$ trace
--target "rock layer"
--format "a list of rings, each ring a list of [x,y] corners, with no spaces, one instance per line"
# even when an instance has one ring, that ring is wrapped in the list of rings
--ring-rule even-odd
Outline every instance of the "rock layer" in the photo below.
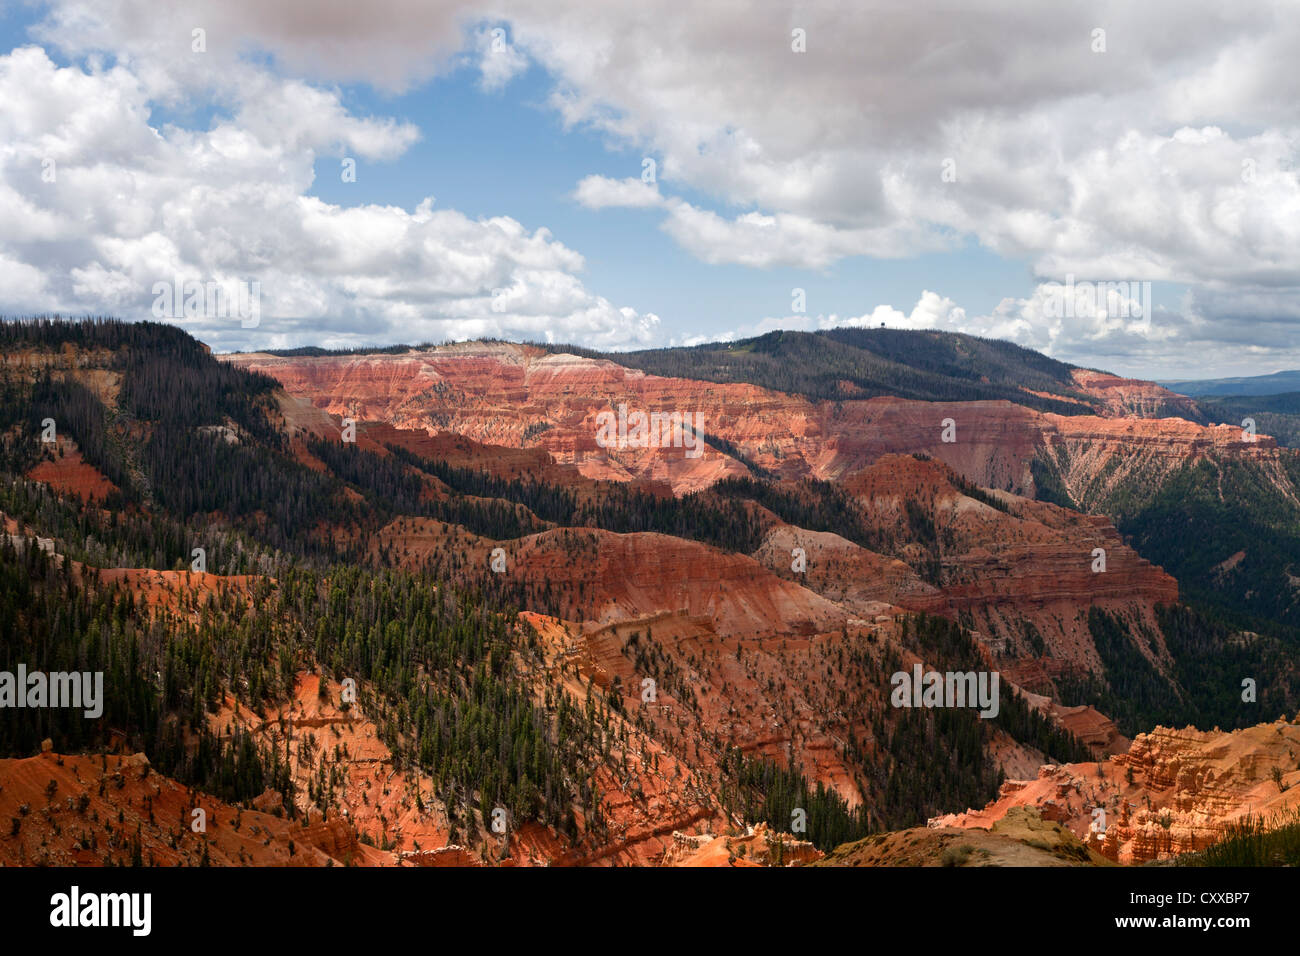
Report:
[[[1036,779],[1007,781],[996,800],[985,808],[931,819],[931,827],[988,828],[1017,807],[1036,807],[1045,819],[1059,821],[1105,856],[1123,863],[1138,863],[1202,849],[1220,840],[1229,824],[1248,816],[1269,816],[1300,806],[1300,719],[1293,723],[1281,721],[1232,732],[1163,728],[1137,736],[1128,752],[1114,755],[1107,762],[1041,766]],[[1280,772],[1280,781],[1273,778],[1274,767]]]

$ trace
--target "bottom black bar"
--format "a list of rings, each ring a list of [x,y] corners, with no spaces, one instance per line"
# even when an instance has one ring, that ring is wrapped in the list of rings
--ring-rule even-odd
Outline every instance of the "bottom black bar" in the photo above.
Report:
[[[1106,869],[836,869],[804,868],[735,870],[391,869],[0,869],[0,912],[10,934],[120,941],[124,945],[192,943],[200,939],[312,942],[330,946],[430,940],[430,933],[453,927],[476,928],[496,945],[517,936],[526,945],[560,932],[591,941],[676,940],[773,943],[774,928],[821,933],[895,925],[925,927],[945,934],[975,927],[1023,940],[1029,932],[1183,937],[1191,932],[1225,942],[1259,929],[1274,934],[1292,930],[1296,882],[1289,869],[1212,870],[1149,866]]]

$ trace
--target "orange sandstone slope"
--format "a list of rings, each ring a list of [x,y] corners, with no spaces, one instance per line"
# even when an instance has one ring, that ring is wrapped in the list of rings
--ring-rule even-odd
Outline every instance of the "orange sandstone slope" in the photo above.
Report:
[[[932,818],[930,827],[987,829],[1019,807],[1036,808],[1046,820],[1058,821],[1106,857],[1124,863],[1137,863],[1201,849],[1221,839],[1228,824],[1251,815],[1266,817],[1300,805],[1300,721],[1260,724],[1234,732],[1163,728],[1139,735],[1129,750],[1102,763],[1043,765],[1032,779],[1006,781],[997,799],[984,808]]]
[[[109,495],[118,490],[106,476],[85,461],[77,445],[71,438],[59,436],[44,458],[28,472],[27,476],[35,481],[47,484],[56,494],[73,496],[89,504],[101,501]]]
[[[1076,368],[1070,374],[1081,391],[1101,401],[1110,417],[1180,418],[1195,422],[1203,422],[1204,418],[1194,400],[1148,381],[1124,378],[1103,372]]]
[[[601,624],[667,610],[709,619],[719,635],[809,633],[841,627],[848,619],[847,611],[798,584],[778,578],[749,557],[726,552],[692,541],[655,533],[619,534],[593,529],[561,529],[507,543],[508,565],[534,585],[551,589],[564,601],[564,614]]]
[[[627,742],[610,744],[623,774],[602,766],[593,781],[608,819],[608,833],[588,834],[575,847],[536,822],[520,821],[503,837],[476,825],[462,814],[452,818],[434,779],[396,761],[377,725],[384,713],[362,687],[357,703],[342,707],[340,685],[303,671],[296,676],[292,698],[257,714],[226,705],[213,719],[213,727],[228,731],[236,724],[290,753],[291,768],[305,814],[313,812],[306,796],[321,767],[327,767],[334,799],[330,818],[343,820],[366,850],[359,863],[402,866],[656,864],[673,844],[673,831],[694,832],[727,824],[716,808],[716,796],[705,787],[684,788],[692,773],[651,735],[632,727],[622,716],[614,715],[617,737]],[[524,626],[537,629],[552,676],[562,672],[563,629],[548,619],[536,618]],[[562,684],[575,703],[584,699],[589,681],[575,670]],[[538,673],[537,696],[544,693]]]
[[[1050,450],[1068,471],[1071,492],[1083,489],[1115,467],[1116,452],[1123,449],[1122,473],[1141,468],[1149,481],[1208,451],[1266,460],[1278,454],[1274,440],[1264,435],[1250,443],[1229,426],[1206,427],[1181,418],[1131,418],[1137,412],[1196,413],[1194,404],[1157,386],[1079,370],[1079,385],[1118,417],[1054,415],[1004,401],[928,402],[887,398],[819,402],[746,384],[723,384],[651,375],[607,361],[546,352],[536,347],[506,343],[467,343],[399,354],[282,357],[259,353],[224,356],[225,360],[273,376],[293,395],[329,412],[433,434],[450,431],[490,445],[541,449],[592,478],[665,480],[679,493],[699,489],[725,476],[748,474],[743,463],[709,446],[695,459],[678,448],[600,448],[595,415],[625,402],[630,410],[698,413],[705,433],[725,440],[758,465],[786,477],[842,478],[888,454],[923,452],[945,462],[977,485],[1033,495],[1032,460]],[[944,441],[944,420],[952,421],[951,441]]]
[[[0,759],[0,814],[14,822],[0,843],[0,864],[67,866],[131,865],[134,858],[146,865],[210,865],[319,866],[366,862],[370,848],[358,843],[355,831],[342,820],[322,820],[319,815],[294,821],[265,810],[234,807],[153,771],[145,754],[67,755],[49,751],[24,759]]]
[[[605,830],[572,846],[539,823],[523,822],[503,837],[470,826],[463,813],[453,821],[431,778],[399,767],[368,710],[360,704],[339,708],[340,686],[310,673],[299,673],[290,700],[257,713],[228,703],[209,719],[214,730],[229,733],[235,726],[286,753],[297,788],[297,816],[284,814],[282,793],[268,790],[245,806],[230,805],[153,770],[145,753],[63,754],[50,751],[24,759],[0,759],[0,811],[14,823],[0,839],[0,865],[145,865],[284,866],[676,865],[683,846],[733,828],[736,822],[719,811],[717,794],[650,734],[615,714],[611,764],[594,778],[607,821]],[[796,862],[819,854],[797,840],[764,834],[764,847],[786,840],[773,861]],[[557,670],[563,649],[553,622],[534,620]],[[309,794],[325,772],[333,799],[325,815]],[[581,702],[589,681],[574,667],[565,692]]]
[[[872,642],[893,643],[897,632],[897,615],[909,610],[953,612],[944,592],[920,580],[907,566],[830,534],[816,534],[788,525],[777,525],[756,557],[773,558],[774,568],[697,542],[651,533],[621,535],[593,529],[559,529],[511,541],[493,542],[437,520],[399,517],[378,535],[373,545],[410,564],[444,550],[461,555],[468,566],[484,566],[497,546],[505,553],[505,570],[492,581],[513,593],[521,606],[569,619],[565,649],[596,685],[626,694],[628,707],[638,708],[641,683],[648,673],[673,675],[673,684],[660,687],[660,705],[675,710],[676,732],[698,742],[686,750],[692,767],[714,766],[704,743],[721,737],[745,751],[797,765],[809,779],[833,786],[852,804],[861,800],[854,770],[842,751],[846,740],[870,741],[872,732],[861,708],[849,717],[844,700],[883,702],[885,684],[864,686],[859,669],[845,667],[845,655],[859,655]],[[1102,752],[1112,752],[1126,744],[1111,722],[1089,707],[1065,708],[1035,696],[1034,705]],[[1000,737],[993,750],[1010,775],[1032,770],[1043,757]],[[782,539],[808,543],[808,572],[796,575],[790,570]],[[989,657],[1012,683],[1018,655],[1029,649],[1000,647]],[[857,587],[856,576],[878,567],[893,576]],[[1121,599],[1138,614],[1145,608],[1124,591]],[[1072,604],[1072,627],[1084,611]],[[1039,672],[1026,667],[1029,680],[1038,682]],[[1069,594],[1052,606],[1064,607]]]

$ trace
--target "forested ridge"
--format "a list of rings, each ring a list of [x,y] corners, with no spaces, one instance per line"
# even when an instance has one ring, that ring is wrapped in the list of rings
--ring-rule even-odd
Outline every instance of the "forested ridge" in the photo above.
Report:
[[[1072,366],[1011,343],[958,333],[877,328],[845,328],[812,332],[777,331],[740,341],[610,353],[570,344],[528,343],[546,351],[612,361],[656,375],[725,383],[742,382],[818,400],[834,401],[886,395],[926,401],[1004,400],[1069,416],[1094,413],[1093,398],[1078,390],[1070,375]],[[335,350],[314,349],[280,350],[275,355],[330,355],[389,354],[431,347],[427,345]]]
[[[313,670],[358,681],[396,763],[429,773],[464,837],[483,827],[483,813],[499,806],[576,839],[574,810],[584,813],[590,834],[603,823],[592,782],[610,726],[607,706],[592,700],[585,708],[562,694],[547,694],[543,705],[516,669],[538,652],[520,640],[513,612],[482,592],[416,573],[356,565],[356,534],[372,530],[403,506],[418,475],[407,470],[392,487],[379,483],[360,503],[344,494],[354,474],[317,473],[291,458],[270,398],[274,382],[217,362],[196,342],[169,326],[147,327],[110,321],[63,323],[38,321],[0,325],[7,348],[50,349],[55,358],[41,367],[5,371],[0,381],[4,433],[0,512],[59,541],[57,559],[24,537],[0,539],[0,615],[4,669],[105,671],[105,713],[95,721],[67,709],[20,709],[0,727],[0,754],[25,757],[48,736],[66,753],[126,745],[147,752],[155,769],[228,801],[245,802],[269,789],[281,793],[286,813],[308,801],[326,813],[334,809],[336,765],[322,752],[320,781],[299,795],[278,750],[243,733],[215,734],[208,721],[227,694],[254,712],[288,698],[297,673]],[[126,584],[101,585],[94,569],[74,570],[74,560],[105,566],[187,568],[193,545],[205,548],[212,572],[266,574],[251,600],[230,592],[175,612],[148,608]],[[38,438],[48,418],[120,489],[100,508],[86,508],[22,477],[49,449]],[[111,406],[70,374],[63,345],[97,349],[94,367],[119,374]]]
[[[156,770],[229,801],[249,801],[269,788],[282,793],[285,812],[295,814],[295,785],[278,750],[236,729],[233,737],[214,734],[207,721],[228,694],[253,712],[290,696],[297,673],[321,667],[328,675],[355,679],[398,768],[413,765],[433,778],[437,795],[469,817],[501,805],[521,820],[537,820],[575,837],[572,810],[582,807],[597,827],[600,813],[590,781],[610,727],[608,709],[593,702],[585,709],[564,695],[549,695],[552,706],[539,706],[518,672],[518,658],[535,658],[535,648],[520,643],[511,612],[474,593],[452,589],[418,574],[336,567],[328,575],[291,569],[277,581],[262,579],[249,599],[232,591],[186,608],[195,615],[150,612],[128,587],[77,581],[70,561],[60,564],[35,547],[0,543],[0,670],[104,672],[104,715],[88,721],[79,709],[31,708],[11,710],[0,725],[0,755],[21,757],[36,751],[47,736],[64,752],[109,748],[119,736],[132,748],[147,752]],[[321,753],[321,788],[310,801],[326,814],[337,809],[329,753]]]

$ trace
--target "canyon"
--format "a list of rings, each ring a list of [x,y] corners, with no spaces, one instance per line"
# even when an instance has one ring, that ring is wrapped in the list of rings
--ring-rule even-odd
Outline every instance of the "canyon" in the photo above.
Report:
[[[162,865],[1122,865],[1204,851],[1244,818],[1295,807],[1295,725],[1276,716],[1289,691],[1290,664],[1226,730],[1171,729],[1142,721],[1163,706],[1189,706],[1218,678],[1205,660],[1265,647],[1259,633],[1214,629],[1190,612],[1182,583],[1138,547],[1120,523],[1194,468],[1237,469],[1289,507],[1294,453],[1267,436],[1209,423],[1195,402],[1150,383],[1074,368],[1024,398],[819,397],[748,382],[657,375],[607,357],[494,341],[374,353],[208,355],[186,359],[218,386],[203,401],[226,412],[173,412],[145,395],[113,349],[16,350],[5,375],[102,410],[102,430],[63,423],[56,443],[37,447],[7,493],[11,558],[33,563],[36,550],[74,588],[119,605],[141,634],[198,634],[215,625],[259,640],[227,638],[220,653],[256,646],[275,662],[269,684],[229,670],[205,684],[197,735],[275,756],[277,785],[246,793],[241,799],[199,794],[153,767],[137,733],[115,732],[107,755],[59,750],[0,760],[0,804],[19,821],[0,858],[7,863],[102,864],[142,857]],[[505,647],[476,666],[507,682],[565,752],[573,803],[548,821],[514,818],[498,831],[494,810],[462,776],[439,767],[419,697],[397,694],[385,670],[345,686],[338,649],[300,632],[300,570],[364,589],[410,581],[454,602],[490,600],[474,617],[501,616]],[[998,674],[1003,706],[983,716],[890,707],[890,674],[915,668]],[[471,665],[428,661],[395,685],[457,702],[436,720],[441,733],[480,704]],[[694,415],[703,444],[602,440],[610,415]],[[182,441],[187,455],[216,456],[206,468],[221,493],[197,498],[169,483],[159,440]],[[273,477],[280,491],[248,496],[222,472]],[[191,541],[212,541],[212,573],[186,570]],[[380,639],[340,624],[352,652]],[[195,834],[182,818],[203,808],[214,829]],[[545,763],[537,744],[513,762]],[[138,522],[130,537],[114,538],[119,521]]]
[[[1127,413],[1187,404],[1155,385],[1080,374],[1081,388],[1102,395],[1116,417],[1055,415],[1003,402],[918,402],[885,398],[819,403],[745,384],[726,385],[653,376],[612,363],[503,343],[471,343],[419,352],[356,356],[232,355],[223,360],[275,377],[289,397],[337,419],[348,416],[373,425],[361,431],[378,445],[396,442],[422,454],[445,456],[452,441],[473,442],[479,451],[455,459],[509,477],[528,467],[540,478],[569,487],[611,480],[667,488],[676,496],[705,490],[724,479],[749,477],[751,464],[789,481],[811,478],[833,481],[853,496],[871,526],[902,538],[909,534],[904,499],[921,503],[944,538],[941,581],[923,581],[897,557],[920,558],[922,548],[910,544],[896,555],[882,555],[846,542],[818,541],[804,585],[824,594],[829,587],[846,608],[874,600],[911,610],[971,615],[975,627],[998,647],[1023,645],[1030,624],[1057,661],[1096,669],[1098,661],[1084,626],[1088,606],[1105,607],[1152,626],[1152,606],[1177,600],[1177,582],[1125,545],[1109,520],[1035,502],[1034,460],[1062,460],[1064,483],[1083,500],[1140,473],[1149,482],[1210,451],[1264,461],[1279,451],[1268,436],[1242,442],[1240,430],[1177,419],[1132,418]],[[599,448],[596,415],[621,402],[654,411],[693,411],[703,417],[705,434],[728,444],[744,461],[710,444],[697,459],[676,448]],[[779,573],[806,529],[774,527],[772,539],[752,555]],[[964,495],[947,470],[999,497],[1003,512]],[[1106,573],[1091,570],[1096,548],[1106,552]],[[831,579],[858,581],[853,601]],[[943,421],[955,422],[955,442],[943,441]],[[1158,663],[1168,655],[1157,645],[1142,651]],[[879,572],[888,565],[893,579],[885,586]]]

